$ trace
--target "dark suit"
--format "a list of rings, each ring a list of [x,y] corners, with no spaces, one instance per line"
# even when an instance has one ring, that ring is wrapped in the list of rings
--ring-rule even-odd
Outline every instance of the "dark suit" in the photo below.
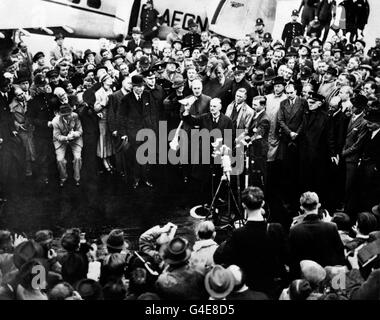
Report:
[[[266,184],[267,172],[267,168],[266,166],[268,150],[269,149],[268,140],[270,125],[270,121],[264,110],[257,118],[254,117],[251,122],[248,134],[253,138],[261,136],[261,138],[253,140],[252,144],[249,147],[248,151],[248,155],[250,159],[250,185],[258,186],[265,190]]]
[[[119,132],[121,136],[128,136],[129,141],[131,144],[131,153],[133,153],[134,159],[134,165],[132,169],[132,175],[135,181],[139,179],[147,179],[147,165],[141,165],[136,158],[136,152],[138,148],[142,143],[141,141],[137,141],[137,135],[140,130],[145,129],[151,129],[157,136],[158,128],[159,114],[151,95],[146,91],[144,91],[139,102],[137,100],[135,94],[132,92],[123,97],[118,111],[119,125]],[[153,149],[153,145],[150,145]]]
[[[346,170],[345,183],[345,212],[351,215],[354,211],[353,205],[353,200],[355,199],[356,189],[355,177],[356,177],[360,154],[368,129],[367,128],[367,123],[364,119],[364,113],[357,118],[354,122],[351,117],[348,127],[346,136],[345,143],[342,153],[342,159],[345,163]]]
[[[201,45],[201,39],[200,34],[196,33],[189,32],[185,34],[182,39],[183,45],[183,47],[189,47],[191,50],[200,45]]]
[[[22,141],[19,137],[14,135],[13,133],[16,129],[13,116],[9,108],[9,104],[13,96],[13,92],[8,92],[8,98],[3,97],[0,91],[0,137],[3,141],[0,145],[0,193],[7,188],[12,178],[16,181],[24,171],[25,161],[25,155]]]
[[[118,130],[118,118],[117,114],[122,100],[125,95],[122,90],[119,90],[109,96],[108,107],[107,119],[108,123],[108,127],[111,133],[112,133]],[[121,173],[125,173],[128,165],[127,160],[126,153],[124,150],[120,150],[120,152],[115,152],[116,167],[117,171]],[[118,133],[117,136],[112,136],[113,141],[115,145],[119,144],[121,137]]]
[[[217,176],[214,180],[215,188],[222,174],[222,172],[220,164],[214,164],[214,161],[212,157],[213,148],[211,145],[203,147],[204,141],[199,138],[199,150],[198,154],[199,164],[194,164],[192,167],[192,176],[197,180],[201,181],[200,196],[205,202],[211,200],[210,196],[211,186],[211,174],[213,173]],[[199,127],[199,130],[205,129],[209,132],[212,131],[218,135],[216,137],[212,136],[210,138],[210,144],[218,137],[223,138],[223,143],[230,147],[235,139],[232,120],[223,114],[221,113],[217,123],[213,122],[213,119],[211,113],[207,113],[197,117],[189,115],[183,117],[184,122],[190,124],[190,125]],[[191,151],[192,164],[196,160],[197,152],[194,150]],[[208,146],[210,154],[202,155],[206,148]],[[203,162],[204,155],[207,160],[209,156],[209,163],[204,164]],[[190,138],[194,140],[194,129]]]
[[[52,94],[39,94],[28,102],[28,110],[26,114],[28,120],[35,128],[34,133],[36,153],[37,158],[36,159],[37,165],[39,166],[41,178],[44,179],[48,178],[49,168],[53,165],[55,161],[53,141],[53,129],[48,126],[48,122],[53,120],[54,116],[54,103],[53,105],[54,98]]]
[[[280,103],[280,109],[277,118],[280,141],[278,152],[278,159],[283,161],[281,162],[282,172],[282,179],[283,184],[282,189],[284,202],[291,205],[296,209],[298,205],[299,190],[298,185],[298,168],[299,152],[298,148],[299,141],[298,137],[294,140],[292,140],[290,134],[293,132],[298,134],[302,131],[302,126],[304,111],[308,109],[308,105],[306,100],[297,96],[292,103],[288,98]]]
[[[379,131],[372,139],[372,132],[367,132],[367,133],[364,139],[361,155],[361,162],[359,168],[359,178],[360,176],[359,187],[361,192],[360,195],[360,204],[359,208],[364,211],[369,210],[375,205],[379,203],[380,195],[380,135]]]
[[[326,174],[329,157],[329,148],[328,144],[329,130],[328,114],[322,110],[322,107],[312,111],[306,110],[305,112],[301,131],[299,137],[300,172],[299,175],[301,192],[304,192],[312,190],[317,192],[322,199],[326,193]]]
[[[343,265],[345,264],[344,247],[335,224],[321,221],[317,214],[312,214],[305,217],[302,223],[296,225],[290,229],[289,238],[290,252],[291,256],[290,269],[291,275],[293,279],[299,279],[300,275],[300,261],[305,260],[311,260],[316,262],[323,267],[328,266]]]
[[[244,226],[238,229],[234,230],[231,237],[214,252],[214,260],[216,264],[224,264],[228,266],[234,264],[239,266],[246,273],[246,285],[252,290],[260,291],[265,293],[276,299],[275,278],[284,276],[283,271],[288,258],[288,243],[283,229],[281,225],[276,223],[271,223],[269,227],[266,221],[248,221]]]
[[[343,206],[344,199],[345,177],[346,170],[344,161],[339,161],[338,166],[330,161],[329,170],[330,181],[329,185],[330,193],[329,191],[330,197],[328,204],[328,210],[334,210]],[[350,119],[350,115],[346,114],[340,110],[334,115],[330,116],[330,126],[329,143],[331,154],[330,152],[330,157],[334,157],[338,154],[340,158],[344,146],[347,133],[347,130]]]
[[[145,42],[144,40],[140,40],[137,46],[136,42],[132,39],[128,41],[127,45],[126,49],[127,48],[126,52],[130,52],[134,53],[134,50],[138,47],[142,48],[142,46],[143,46]]]

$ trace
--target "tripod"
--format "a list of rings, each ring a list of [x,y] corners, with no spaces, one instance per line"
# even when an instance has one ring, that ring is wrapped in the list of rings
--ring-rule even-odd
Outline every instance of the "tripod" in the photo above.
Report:
[[[235,228],[235,222],[240,227],[245,224],[245,220],[241,213],[241,211],[232,189],[229,174],[224,171],[216,191],[214,195],[206,217],[206,221],[211,218],[216,226],[224,223]],[[224,182],[227,184],[228,191],[227,206],[227,214],[226,221],[223,221],[221,216],[220,216],[215,204]],[[231,210],[231,198],[236,210],[237,214],[233,214]]]

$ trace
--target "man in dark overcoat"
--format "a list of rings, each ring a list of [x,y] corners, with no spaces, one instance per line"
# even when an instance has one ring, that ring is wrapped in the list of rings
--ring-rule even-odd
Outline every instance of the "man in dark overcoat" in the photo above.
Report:
[[[131,154],[134,158],[131,173],[133,181],[132,185],[135,190],[138,187],[139,183],[145,183],[146,186],[153,187],[153,185],[150,181],[148,175],[148,163],[143,163],[143,159],[138,158],[137,150],[143,143],[149,143],[146,145],[150,148],[156,147],[155,145],[157,140],[159,116],[158,110],[155,108],[155,104],[152,100],[152,96],[147,91],[143,91],[145,86],[143,77],[140,75],[136,75],[132,77],[132,91],[123,98],[118,111],[119,125],[118,131],[124,141],[126,138],[130,144]],[[137,141],[137,135],[141,129],[151,129],[155,135],[155,137],[149,137],[147,142],[147,136],[144,141]]]

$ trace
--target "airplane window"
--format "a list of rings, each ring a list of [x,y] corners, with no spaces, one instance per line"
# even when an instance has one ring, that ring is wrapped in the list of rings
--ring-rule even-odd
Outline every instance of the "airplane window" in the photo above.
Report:
[[[101,0],[87,0],[87,4],[88,6],[93,8],[98,9],[101,7]]]
[[[68,0],[75,4],[79,4],[81,0]]]

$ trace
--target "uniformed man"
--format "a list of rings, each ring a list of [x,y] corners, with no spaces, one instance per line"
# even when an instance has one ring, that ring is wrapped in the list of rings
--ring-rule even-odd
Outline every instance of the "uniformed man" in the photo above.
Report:
[[[264,35],[264,29],[265,25],[263,21],[263,19],[259,18],[256,20],[255,31],[256,32],[254,32],[257,39],[262,40]]]
[[[188,24],[189,32],[184,35],[182,40],[183,44],[183,47],[188,47],[192,50],[196,47],[201,45],[201,37],[199,33],[197,32],[198,26],[199,25],[193,21],[195,20],[191,19],[190,18]]]
[[[161,25],[159,21],[159,14],[157,10],[153,8],[153,0],[147,0],[146,4],[144,5],[143,5],[140,18],[141,24],[140,22],[140,27],[143,34],[145,40],[149,42],[155,37],[157,37],[159,30],[160,25]]]
[[[304,34],[304,28],[301,23],[297,22],[297,21],[299,14],[297,10],[293,10],[292,13],[291,18],[291,22],[287,23],[284,28],[282,35],[282,39],[285,43],[285,47],[288,48],[291,46],[292,42],[293,39]]]

